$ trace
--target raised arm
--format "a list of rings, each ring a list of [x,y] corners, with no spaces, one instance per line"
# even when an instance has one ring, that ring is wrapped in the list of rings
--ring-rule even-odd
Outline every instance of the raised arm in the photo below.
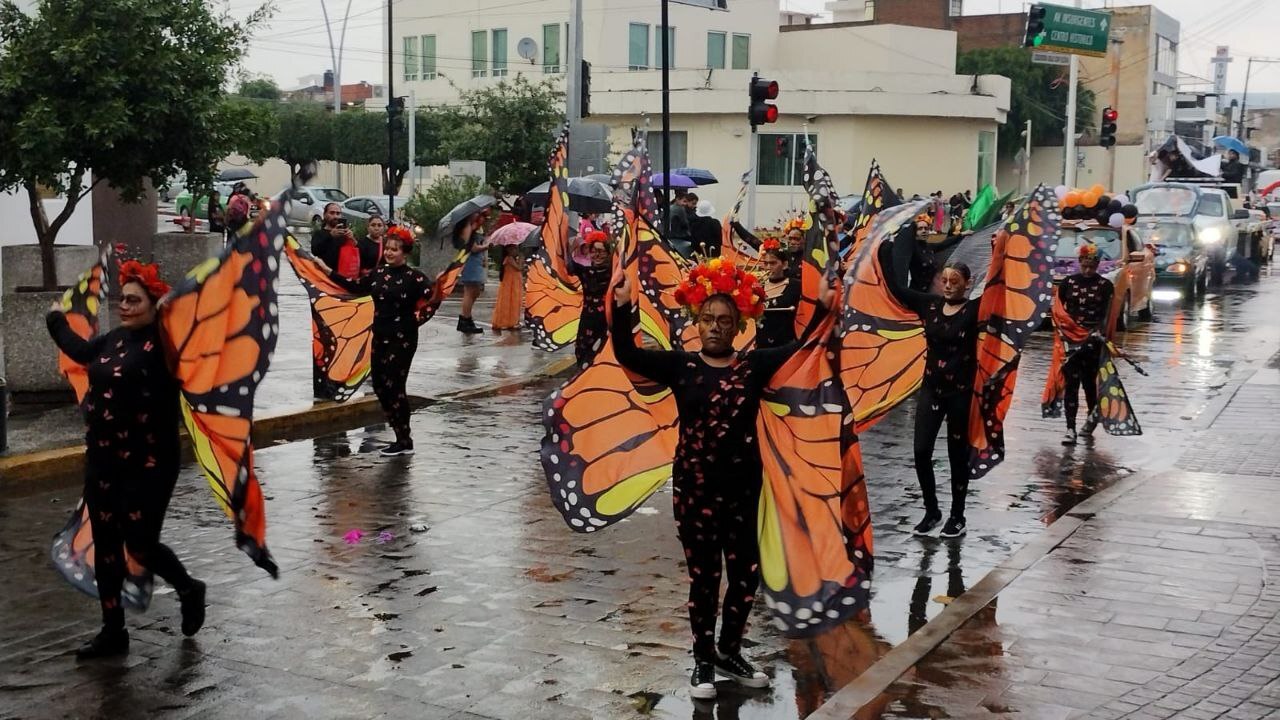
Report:
[[[86,340],[72,330],[64,313],[60,310],[51,310],[46,317],[46,323],[51,336],[58,349],[78,364],[86,365],[93,361],[97,354],[101,340],[100,336]]]
[[[677,380],[684,362],[684,353],[673,351],[657,351],[638,348],[636,344],[630,320],[632,307],[629,300],[620,300],[619,296],[629,299],[629,283],[624,283],[615,292],[613,313],[611,321],[610,332],[616,358],[624,368],[659,383],[670,386]]]
[[[916,232],[914,225],[910,224],[901,228],[895,236],[888,267],[884,265],[886,259],[882,244],[880,256],[876,260],[881,261],[888,290],[898,301],[917,314],[923,314],[934,297],[930,294],[914,290],[908,286],[908,277],[911,260],[915,252]]]

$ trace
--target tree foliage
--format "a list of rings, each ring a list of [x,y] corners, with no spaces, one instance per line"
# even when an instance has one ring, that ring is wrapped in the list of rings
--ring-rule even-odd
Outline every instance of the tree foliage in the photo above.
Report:
[[[334,141],[332,115],[322,105],[311,103],[286,103],[272,106],[277,118],[277,129],[276,156],[288,164],[291,171],[291,177],[296,178],[302,166],[306,163],[323,160],[332,160],[334,156]]]
[[[0,2],[0,161],[0,190],[26,189],[42,252],[44,288],[56,286],[52,247],[59,230],[95,184],[105,180],[128,201],[142,197],[148,178],[168,178],[183,170],[196,188],[210,184],[217,161],[236,150],[244,113],[228,112],[222,85],[242,56],[250,30],[268,15],[264,6],[244,21],[234,21],[226,12],[215,13],[204,0],[41,0],[29,16],[9,0]],[[41,185],[68,197],[62,213],[50,221],[38,194]]]
[[[1029,50],[1018,47],[1003,47],[990,49],[978,49],[958,54],[957,72],[964,74],[994,74],[1009,77],[1011,81],[1011,101],[1006,123],[999,129],[998,146],[1002,154],[1014,155],[1024,144],[1021,134],[1028,119],[1032,121],[1032,145],[1063,145],[1067,113],[1066,109],[1068,90],[1064,68],[1032,63]],[[1092,127],[1095,107],[1095,94],[1078,84],[1076,132],[1083,132]]]
[[[433,237],[441,219],[456,206],[476,196],[490,191],[478,178],[470,176],[452,177],[447,176],[439,179],[424,191],[416,193],[404,207],[404,215],[416,225],[422,228],[427,237]],[[422,244],[416,242],[415,249]]]
[[[268,77],[258,77],[242,81],[236,93],[242,97],[273,101],[280,101],[282,93],[275,81]]]
[[[549,81],[535,83],[520,75],[493,85],[463,92],[461,106],[455,117],[456,122],[445,139],[444,148],[451,159],[486,161],[487,180],[509,192],[523,192],[546,179],[546,158],[552,136],[563,121],[564,114],[562,98]]]

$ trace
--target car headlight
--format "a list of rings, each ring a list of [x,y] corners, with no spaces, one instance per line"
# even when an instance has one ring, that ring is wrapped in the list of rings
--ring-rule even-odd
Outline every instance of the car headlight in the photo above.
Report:
[[[1211,244],[1220,242],[1222,239],[1222,234],[1220,229],[1211,227],[1201,230],[1198,237],[1201,242]]]
[[[1178,261],[1171,264],[1166,268],[1168,273],[1175,274],[1183,274],[1189,271],[1190,267],[1188,263],[1182,261]]]

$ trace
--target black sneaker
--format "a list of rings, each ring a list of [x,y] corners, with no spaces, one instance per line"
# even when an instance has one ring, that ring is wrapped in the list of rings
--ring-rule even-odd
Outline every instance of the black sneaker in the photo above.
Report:
[[[104,629],[91,640],[76,651],[76,658],[81,659],[95,659],[126,655],[129,649],[129,638],[127,630],[123,628],[115,629]]]
[[[927,511],[925,517],[913,528],[913,534],[917,536],[929,536],[942,520],[941,511]]]
[[[1087,438],[1091,438],[1098,424],[1098,422],[1092,414],[1091,414],[1082,427],[1080,434]]]
[[[192,586],[184,593],[179,593],[182,620],[181,625],[181,630],[184,636],[189,637],[194,636],[202,627],[205,620],[206,594],[206,584],[198,580],[194,580]]]
[[[965,534],[967,530],[966,523],[964,518],[949,517],[940,534],[941,538],[956,538]]]
[[[457,330],[465,334],[482,334],[484,331],[476,325],[473,319],[459,316]]]
[[[1077,443],[1077,432],[1073,429],[1068,429],[1062,440],[1062,445],[1067,446],[1075,446]]]
[[[695,666],[691,676],[690,685],[690,696],[695,699],[715,699],[717,692],[714,684],[715,668],[712,663],[695,659]]]
[[[414,450],[412,446],[407,446],[397,441],[386,447],[381,450],[380,454],[385,457],[410,455],[414,454]]]
[[[742,657],[740,653],[729,654],[717,653],[715,664],[716,671],[723,675],[733,679],[741,685],[751,688],[764,688],[769,686],[770,680],[766,674],[758,670]]]

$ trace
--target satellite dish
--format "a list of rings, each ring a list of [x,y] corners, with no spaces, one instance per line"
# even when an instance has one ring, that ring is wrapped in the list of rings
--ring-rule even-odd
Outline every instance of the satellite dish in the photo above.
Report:
[[[537,44],[531,37],[524,37],[517,43],[517,52],[520,57],[531,62],[535,61],[537,50]]]

